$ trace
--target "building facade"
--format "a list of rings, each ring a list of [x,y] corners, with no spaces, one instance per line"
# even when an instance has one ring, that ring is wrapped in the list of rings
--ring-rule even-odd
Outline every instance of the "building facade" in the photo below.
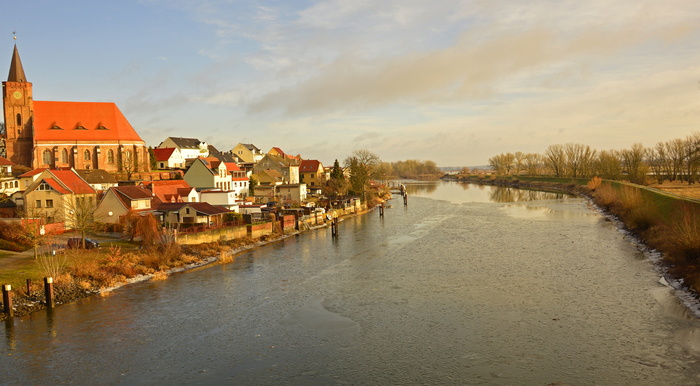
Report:
[[[96,102],[69,102],[35,101],[33,97],[32,83],[27,81],[16,45],[15,45],[7,81],[2,83],[3,105],[6,128],[4,138],[5,156],[14,163],[32,168],[49,168],[102,169],[111,172],[142,172],[150,170],[150,160],[148,150],[144,142],[114,103]]]

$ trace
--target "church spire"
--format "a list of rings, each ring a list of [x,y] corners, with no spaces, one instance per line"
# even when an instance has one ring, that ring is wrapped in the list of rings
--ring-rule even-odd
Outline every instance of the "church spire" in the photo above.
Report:
[[[20,57],[16,46],[15,44],[14,49],[11,61],[9,74],[7,81],[10,82],[27,82],[26,76],[24,72]]]

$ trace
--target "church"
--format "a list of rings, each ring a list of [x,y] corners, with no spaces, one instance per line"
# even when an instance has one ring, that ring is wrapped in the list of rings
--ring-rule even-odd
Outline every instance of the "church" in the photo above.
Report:
[[[125,172],[129,174],[137,172],[146,172],[150,170],[149,152],[144,142],[114,103],[92,102],[34,101],[31,84],[27,79],[15,44],[7,80],[2,83],[2,89],[5,129],[3,137],[5,145],[5,157],[15,164],[34,168],[58,168],[71,167],[75,169],[101,169],[112,173]]]

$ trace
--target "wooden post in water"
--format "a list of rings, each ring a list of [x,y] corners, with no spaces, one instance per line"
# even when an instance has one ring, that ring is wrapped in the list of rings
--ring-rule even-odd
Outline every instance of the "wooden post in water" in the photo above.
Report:
[[[45,293],[46,307],[49,308],[53,308],[54,306],[54,299],[53,278],[51,277],[45,277],[44,279]]]
[[[384,210],[385,206],[383,201],[380,207],[379,206],[379,211],[380,217],[383,217],[384,215]]]
[[[332,237],[338,237],[338,217],[334,217],[331,223],[332,235]]]
[[[13,317],[14,313],[12,301],[12,289],[11,285],[7,284],[5,284],[2,289],[3,295],[4,312],[9,316],[7,317]]]
[[[27,294],[28,296],[31,295],[31,288],[32,280],[28,278],[26,281],[27,285]]]
[[[408,196],[407,193],[404,193],[403,202],[404,200],[404,206],[408,206],[407,205]]]

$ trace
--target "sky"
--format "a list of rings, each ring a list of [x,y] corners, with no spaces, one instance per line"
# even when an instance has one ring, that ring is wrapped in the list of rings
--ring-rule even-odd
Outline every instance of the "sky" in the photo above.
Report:
[[[226,0],[124,0],[2,1],[3,21],[0,31],[0,75],[5,81],[13,48],[16,42],[28,80],[33,83],[35,100],[58,101],[115,102],[149,147],[158,145],[168,136],[198,138],[226,152],[239,143],[252,143],[265,152],[274,147],[331,165],[359,149],[372,151],[384,161],[431,160],[443,167],[485,165],[490,157],[507,152],[543,153],[551,144],[580,143],[598,150],[625,149],[638,142],[648,146],[700,132],[700,2],[696,0],[590,0],[584,1],[412,0],[246,1]]]

